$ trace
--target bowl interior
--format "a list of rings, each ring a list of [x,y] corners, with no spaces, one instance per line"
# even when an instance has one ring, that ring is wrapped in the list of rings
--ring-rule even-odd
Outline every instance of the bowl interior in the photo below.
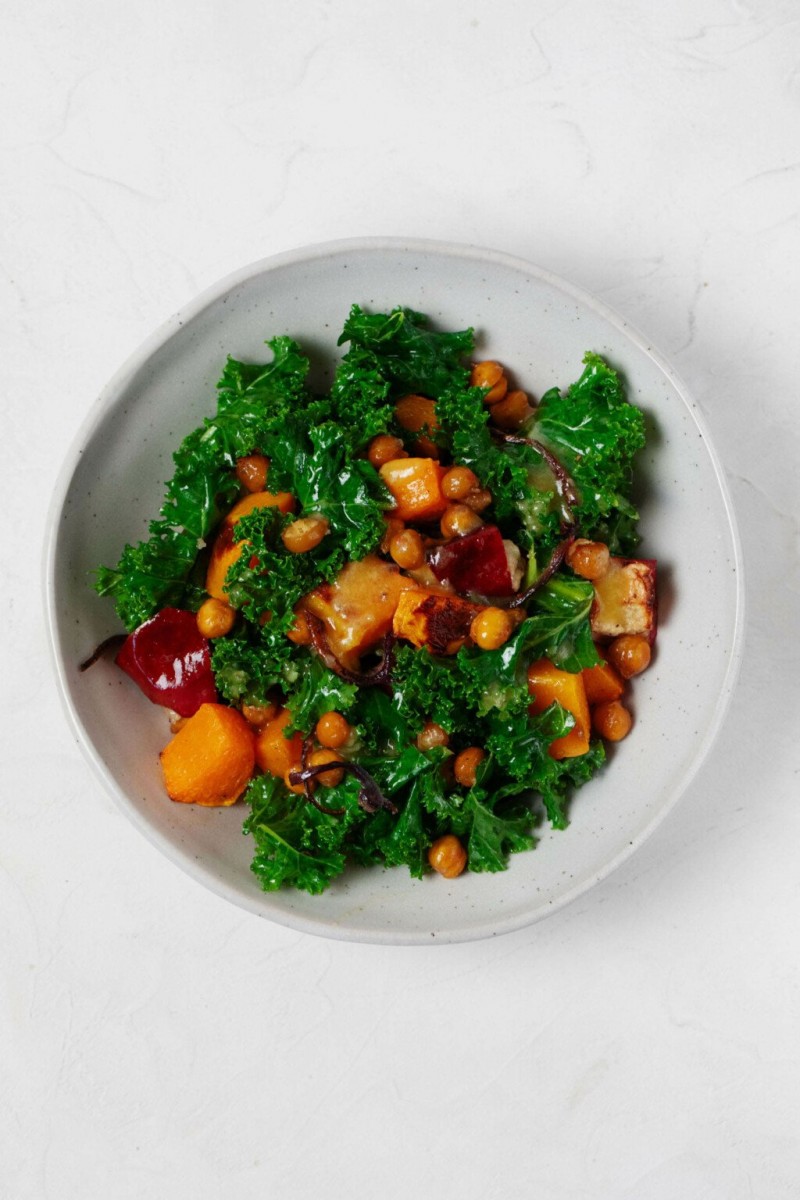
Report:
[[[516,259],[468,248],[378,241],[312,248],[256,264],[217,285],[159,331],[135,354],[101,396],[68,462],[55,502],[48,559],[48,607],[56,664],[66,704],[90,759],[128,815],[175,863],[235,903],[278,922],[334,937],[389,942],[454,941],[503,932],[531,922],[578,895],[630,854],[683,790],[712,742],[732,686],[738,654],[741,590],[736,534],[716,458],[692,401],[666,365],[622,320],[567,285]],[[215,384],[227,354],[257,360],[269,356],[262,343],[276,334],[290,334],[307,347],[321,376],[337,357],[336,340],[352,302],[380,311],[401,304],[424,312],[441,328],[475,327],[480,356],[498,358],[533,395],[577,379],[585,350],[598,351],[624,374],[631,399],[647,412],[651,438],[638,463],[644,555],[659,558],[661,621],[654,663],[633,687],[635,729],[600,776],[578,793],[567,832],[542,831],[538,849],[513,857],[508,873],[415,880],[404,870],[353,870],[321,897],[291,892],[263,895],[249,869],[251,842],[242,836],[243,805],[216,811],[169,803],[163,790],[157,756],[169,736],[165,719],[109,661],[80,674],[77,665],[102,639],[119,629],[112,606],[91,590],[91,573],[99,563],[114,564],[124,544],[140,539],[159,509],[175,446],[215,405]]]

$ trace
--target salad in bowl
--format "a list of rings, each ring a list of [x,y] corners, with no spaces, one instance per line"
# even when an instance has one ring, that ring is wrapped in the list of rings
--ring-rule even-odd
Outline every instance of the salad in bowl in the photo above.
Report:
[[[621,378],[601,356],[587,352],[572,384],[534,396],[517,385],[512,364],[476,358],[472,330],[440,331],[410,308],[375,314],[355,305],[339,339],[346,348],[326,392],[309,385],[309,358],[293,338],[275,337],[266,364],[227,359],[219,382],[217,412],[181,442],[163,506],[145,541],[126,546],[117,565],[98,569],[95,588],[113,600],[126,633],[109,640],[118,665],[169,718],[161,760],[166,803],[245,808],[244,830],[253,840],[252,870],[265,891],[294,887],[316,895],[350,867],[405,866],[415,876],[503,870],[511,854],[533,848],[538,823],[566,828],[572,795],[605,765],[607,749],[632,730],[628,691],[650,662],[657,625],[656,562],[637,556],[637,512],[631,499],[634,456],[645,444],[644,414],[627,400]]]

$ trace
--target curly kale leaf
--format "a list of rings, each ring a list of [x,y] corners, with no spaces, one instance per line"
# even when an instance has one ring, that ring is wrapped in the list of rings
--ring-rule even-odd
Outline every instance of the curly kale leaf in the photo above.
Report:
[[[370,363],[378,376],[389,384],[390,392],[395,396],[410,392],[417,392],[435,400],[456,382],[467,385],[469,377],[469,368],[465,360],[474,347],[473,331],[444,332],[430,329],[425,316],[408,308],[398,307],[388,314],[368,314],[357,305],[353,305],[339,340],[340,345],[349,342],[353,350],[358,351],[362,367]]]
[[[239,490],[232,472],[236,459],[262,447],[271,431],[279,428],[287,413],[306,408],[314,401],[306,387],[308,363],[299,346],[289,338],[276,338],[268,343],[274,358],[266,365],[248,365],[229,358],[218,386],[218,413],[185,438],[174,456],[175,473],[166,488],[166,496],[159,518],[149,524],[149,539],[125,547],[116,568],[101,567],[96,576],[95,590],[114,599],[121,621],[130,631],[165,606],[197,608],[204,597],[202,581],[196,577],[199,553],[223,513],[231,506]]]
[[[584,358],[585,368],[580,378],[563,395],[556,387],[544,394],[524,433],[547,444],[560,459],[577,484],[582,499],[577,512],[581,536],[607,541],[613,552],[629,552],[636,544],[635,524],[638,514],[630,499],[633,457],[645,444],[644,413],[626,400],[622,383],[616,372],[597,354],[587,353]]]

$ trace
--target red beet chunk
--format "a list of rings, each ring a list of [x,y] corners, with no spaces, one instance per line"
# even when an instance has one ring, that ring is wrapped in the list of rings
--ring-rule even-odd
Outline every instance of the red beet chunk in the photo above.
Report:
[[[152,702],[172,709],[184,718],[193,715],[203,703],[216,701],[217,697],[212,670],[208,642],[198,631],[196,618],[193,613],[173,608],[165,608],[140,626],[127,638],[116,657],[116,664],[130,676]]]
[[[436,548],[429,557],[429,563],[434,574],[439,581],[449,583],[457,592],[466,593],[471,592],[486,596],[509,596],[515,592],[502,535],[496,526],[486,525]]]

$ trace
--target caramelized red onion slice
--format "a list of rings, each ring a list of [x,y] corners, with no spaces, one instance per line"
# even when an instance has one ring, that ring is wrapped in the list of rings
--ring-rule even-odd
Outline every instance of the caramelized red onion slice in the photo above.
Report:
[[[113,634],[102,641],[96,648],[89,657],[79,664],[78,670],[82,673],[92,666],[102,657],[108,652],[119,649],[127,639],[128,635],[124,634]]]
[[[359,805],[366,813],[373,814],[384,808],[394,815],[398,812],[397,806],[383,794],[374,778],[361,766],[357,763],[346,760],[333,761],[315,766],[307,766],[307,759],[312,740],[307,737],[304,741],[301,762],[301,771],[290,771],[289,780],[293,784],[303,783],[305,798],[320,811],[329,815],[342,815],[346,812],[345,808],[334,809],[324,805],[314,797],[310,784],[313,779],[326,772],[337,769],[348,771],[358,779],[361,785],[358,800]]]
[[[383,656],[380,662],[365,672],[354,671],[342,664],[329,645],[325,631],[324,622],[313,614],[306,613],[313,648],[328,668],[344,680],[362,687],[378,686],[382,688],[389,696],[393,695],[392,682],[392,672],[394,665],[394,649],[396,638],[390,630],[383,638]]]

